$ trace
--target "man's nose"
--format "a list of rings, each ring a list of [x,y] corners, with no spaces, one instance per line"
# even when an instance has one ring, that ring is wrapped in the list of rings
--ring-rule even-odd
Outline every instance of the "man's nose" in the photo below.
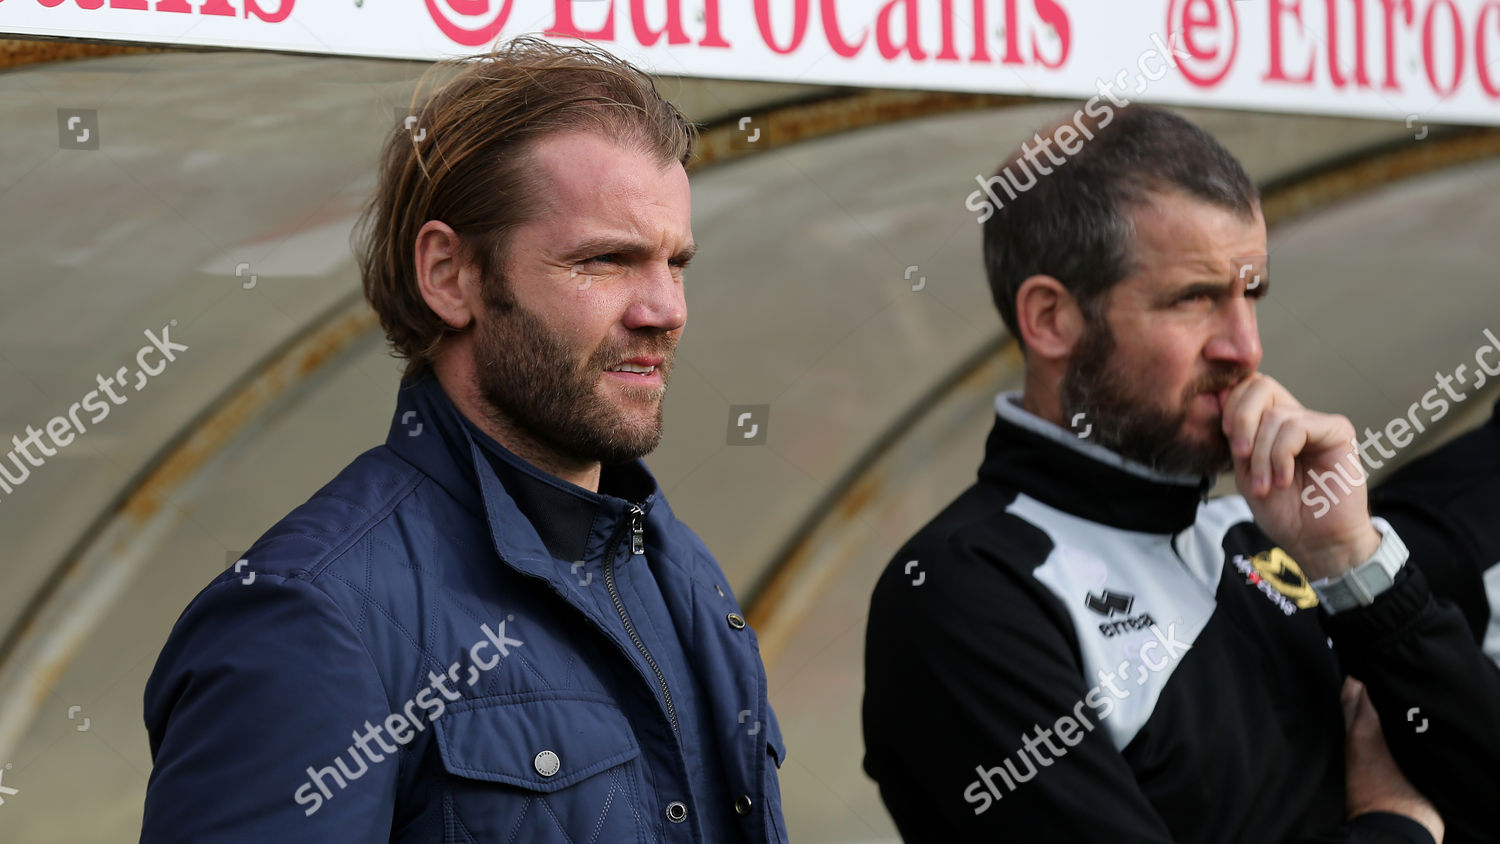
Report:
[[[1245,297],[1233,297],[1224,305],[1215,333],[1205,349],[1205,355],[1209,360],[1229,362],[1242,369],[1251,370],[1258,368],[1263,353],[1258,334],[1258,327],[1253,300]]]
[[[645,269],[636,279],[634,299],[627,309],[624,318],[625,327],[632,330],[649,329],[672,331],[682,328],[686,320],[685,294],[680,272],[675,270],[670,264],[663,262]]]

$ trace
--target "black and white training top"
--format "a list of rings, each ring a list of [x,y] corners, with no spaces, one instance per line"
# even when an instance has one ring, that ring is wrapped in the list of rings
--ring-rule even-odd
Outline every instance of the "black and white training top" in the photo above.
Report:
[[[977,481],[904,546],[882,575],[872,599],[866,646],[865,767],[907,842],[1430,842],[1426,831],[1408,819],[1375,813],[1346,823],[1341,682],[1346,673],[1362,679],[1381,717],[1387,742],[1405,774],[1437,807],[1447,825],[1447,844],[1500,840],[1500,670],[1485,657],[1460,609],[1430,593],[1417,546],[1392,587],[1371,606],[1330,615],[1322,610],[1296,563],[1257,528],[1242,497],[1205,498],[1209,479],[1169,477],[1132,463],[1020,408],[1018,394],[1002,394]]]

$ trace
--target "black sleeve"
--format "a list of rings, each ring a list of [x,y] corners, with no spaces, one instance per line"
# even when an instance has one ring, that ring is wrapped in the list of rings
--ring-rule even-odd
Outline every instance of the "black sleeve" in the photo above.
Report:
[[[1037,593],[1034,600],[1017,600],[1031,588],[981,552],[948,549],[938,553],[904,552],[886,569],[873,597],[866,640],[866,686],[863,708],[867,772],[877,781],[883,799],[905,842],[1065,841],[1070,842],[1171,842],[1170,831],[1138,788],[1131,769],[1112,743],[1090,701],[1065,610],[1048,611]],[[1067,751],[1058,758],[1037,740],[1039,728],[1048,730],[1052,745]],[[919,572],[906,573],[904,561],[917,557],[925,577],[915,586]]]
[[[1429,832],[1418,822],[1408,817],[1394,813],[1380,812],[1370,812],[1359,815],[1350,821],[1349,828],[1356,840],[1370,844],[1434,844],[1434,840]]]
[[[1409,550],[1411,565],[1422,570],[1433,595],[1454,605],[1461,613],[1475,643],[1482,643],[1493,612],[1490,596],[1486,592],[1483,567],[1478,554],[1454,520],[1443,516],[1430,505],[1403,499],[1376,499],[1372,496],[1372,511],[1390,522]],[[1495,511],[1500,515],[1500,504]]]
[[[1334,614],[1320,613],[1345,671],[1363,682],[1379,715],[1387,744],[1404,774],[1442,815],[1452,841],[1500,841],[1500,770],[1500,670],[1480,651],[1462,614],[1452,604],[1433,597],[1415,552],[1393,586],[1368,607]]]

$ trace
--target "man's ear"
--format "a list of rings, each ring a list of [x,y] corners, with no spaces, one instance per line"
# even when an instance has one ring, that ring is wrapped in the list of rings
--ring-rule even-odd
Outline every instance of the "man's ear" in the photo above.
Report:
[[[1037,274],[1027,278],[1017,291],[1017,324],[1027,352],[1049,359],[1065,359],[1085,332],[1085,320],[1075,298],[1061,282],[1049,275]]]
[[[425,302],[444,323],[457,330],[465,329],[474,318],[476,289],[472,278],[474,271],[472,265],[464,261],[461,240],[453,229],[441,221],[432,220],[425,223],[417,235],[415,246],[415,266],[419,290]]]

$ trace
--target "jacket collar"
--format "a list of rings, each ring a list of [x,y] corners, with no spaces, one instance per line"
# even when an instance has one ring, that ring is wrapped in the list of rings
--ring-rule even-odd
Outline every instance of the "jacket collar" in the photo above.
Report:
[[[1125,530],[1154,533],[1177,533],[1195,522],[1198,507],[1213,482],[1211,477],[1167,474],[1152,469],[1080,437],[1021,408],[1019,391],[999,394],[996,399],[997,419],[986,446],[986,456],[978,474],[981,480],[1015,489],[1052,507],[1095,522]]]
[[[649,512],[658,495],[657,483],[640,460],[603,468],[599,492],[593,492],[539,470],[500,444],[457,410],[431,371],[402,382],[386,445],[433,480],[475,517],[490,517],[494,535],[497,550],[507,562],[584,559],[596,529],[610,532],[627,519],[632,503]],[[529,531],[513,525],[517,512],[530,527]]]

